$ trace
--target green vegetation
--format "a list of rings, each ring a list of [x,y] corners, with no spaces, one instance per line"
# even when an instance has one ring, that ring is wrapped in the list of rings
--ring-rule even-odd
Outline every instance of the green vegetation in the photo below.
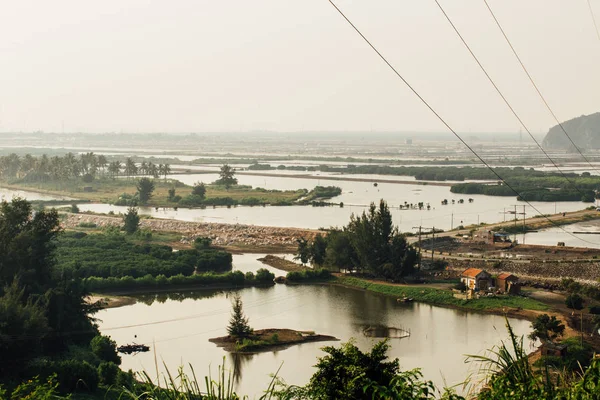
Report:
[[[128,234],[134,234],[138,230],[139,226],[140,218],[138,214],[138,209],[134,207],[129,207],[127,211],[123,216],[123,230]]]
[[[373,283],[360,278],[345,276],[343,277],[336,277],[333,282],[345,286],[358,288],[396,297],[401,298],[405,297],[412,298],[416,301],[436,305],[457,307],[475,310],[501,310],[504,308],[517,308],[544,311],[548,309],[548,306],[536,300],[524,297],[511,296],[484,297],[479,299],[467,300],[454,298],[451,290],[447,290],[415,286],[398,286],[381,283]]]
[[[227,164],[224,164],[221,168],[219,174],[219,179],[213,183],[217,185],[222,185],[229,189],[232,185],[237,185],[238,181],[235,177],[235,173],[234,169]]]
[[[341,230],[335,229],[331,230],[325,238],[318,234],[311,243],[304,239],[298,240],[298,248],[295,258],[304,263],[310,261],[315,265],[361,272],[388,279],[397,280],[413,272],[417,259],[417,253],[407,242],[405,238],[392,223],[392,218],[386,202],[381,200],[378,208],[372,202],[368,211],[359,216],[352,215],[349,224]]]
[[[196,249],[175,251],[169,246],[145,243],[137,244],[129,237],[118,234],[86,234],[82,232],[66,232],[57,240],[56,261],[56,273],[71,278],[121,278],[125,277],[140,278],[147,276],[156,277],[160,275],[167,277],[179,275],[189,276],[197,272],[226,272],[232,269],[232,257],[230,253],[207,247]]]
[[[582,185],[576,184],[579,190],[572,188],[558,188],[556,189],[552,186],[544,186],[548,180],[547,178],[515,179],[506,180],[514,190],[504,184],[491,185],[475,183],[468,183],[453,185],[450,191],[454,193],[473,194],[481,194],[493,196],[516,196],[518,200],[555,202],[558,201],[574,201],[593,202],[595,197],[594,189],[587,189]],[[516,191],[520,193],[517,197]]]
[[[152,290],[172,288],[174,289],[201,286],[221,286],[228,287],[261,286],[273,284],[274,275],[265,269],[266,273],[259,270],[256,275],[252,274],[245,274],[239,271],[218,274],[210,272],[188,275],[179,274],[168,277],[162,274],[155,276],[148,274],[138,278],[134,278],[130,276],[124,276],[120,278],[112,277],[105,278],[91,277],[83,279],[83,283],[88,290],[95,292],[126,292],[134,290]]]
[[[564,334],[565,326],[554,316],[549,316],[548,314],[538,315],[534,321],[531,326],[533,330],[528,336],[532,341],[538,339],[544,342],[552,342]]]
[[[147,204],[150,199],[155,188],[154,182],[150,179],[146,177],[139,179],[136,186],[140,204],[144,205]]]
[[[291,271],[286,274],[286,280],[292,283],[312,282],[321,281],[326,281],[332,279],[333,277],[330,271],[326,269],[320,268],[322,269],[307,269],[300,271]]]
[[[244,315],[243,308],[243,303],[239,294],[235,293],[233,297],[232,302],[232,313],[227,330],[228,334],[233,337],[240,339],[246,338],[252,334],[253,330],[249,324],[248,318]]]

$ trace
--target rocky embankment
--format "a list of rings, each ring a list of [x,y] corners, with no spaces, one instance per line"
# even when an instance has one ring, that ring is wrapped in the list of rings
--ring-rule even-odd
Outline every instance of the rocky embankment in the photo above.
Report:
[[[156,231],[178,232],[182,235],[180,242],[184,244],[191,243],[197,237],[208,237],[212,239],[212,243],[217,246],[272,247],[280,246],[285,247],[296,246],[296,240],[301,237],[312,239],[319,231],[291,228],[266,227],[250,225],[190,222],[186,221],[155,219],[141,219],[140,227]],[[99,227],[116,226],[122,226],[122,218],[109,216],[90,214],[66,214],[66,218],[61,223],[64,228],[76,228],[81,224],[94,224]]]
[[[484,269],[493,275],[505,272],[509,272],[518,276],[521,281],[557,283],[564,278],[570,278],[588,284],[598,284],[600,276],[600,263],[584,260],[562,261],[564,262],[548,261],[544,262],[532,260],[528,262],[495,261],[475,260],[447,260],[450,262],[448,269],[458,273],[463,271],[468,268],[477,268]]]

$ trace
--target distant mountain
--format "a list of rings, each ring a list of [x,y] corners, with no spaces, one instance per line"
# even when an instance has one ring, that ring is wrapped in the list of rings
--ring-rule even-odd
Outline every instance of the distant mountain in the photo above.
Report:
[[[570,137],[580,150],[589,149],[600,149],[600,112],[589,115],[585,115],[563,122],[562,125]],[[564,133],[560,126],[556,125],[550,129],[543,140],[542,146],[547,149],[560,149],[576,151],[568,137]]]

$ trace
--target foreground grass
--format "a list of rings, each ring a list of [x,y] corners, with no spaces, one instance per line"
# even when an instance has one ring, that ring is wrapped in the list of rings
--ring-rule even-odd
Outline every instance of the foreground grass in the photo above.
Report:
[[[331,282],[336,284],[368,290],[374,292],[397,297],[407,297],[412,298],[416,301],[436,305],[448,306],[474,310],[499,310],[505,307],[512,308],[519,308],[528,310],[545,311],[550,307],[539,301],[524,297],[516,296],[507,296],[469,300],[463,300],[454,298],[450,290],[444,290],[426,287],[399,286],[382,283],[374,283],[355,277],[337,277]]]

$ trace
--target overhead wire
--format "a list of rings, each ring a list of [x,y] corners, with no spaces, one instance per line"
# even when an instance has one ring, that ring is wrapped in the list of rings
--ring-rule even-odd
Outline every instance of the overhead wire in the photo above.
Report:
[[[600,175],[600,171],[594,166],[575,143],[562,124],[552,109],[536,83],[521,59],[509,38],[492,9],[487,0],[483,0],[492,17],[519,63],[531,83],[544,104],[562,131],[566,136],[577,151],[590,166],[594,170]],[[588,4],[590,5],[590,12],[591,10],[591,5],[588,0]],[[596,23],[594,18],[594,20],[594,26]],[[596,25],[597,32],[599,31]],[[599,35],[600,40],[600,32]],[[593,11],[592,16],[593,18]]]
[[[600,30],[597,23],[593,9],[591,4],[591,0],[587,0],[588,6],[592,19],[597,35],[597,36],[600,41]]]
[[[542,213],[530,202],[524,199],[519,192],[515,189],[490,166],[449,124],[424,98],[398,71],[387,59],[369,40],[332,0],[327,0],[343,18],[369,46],[395,74],[409,89],[431,112],[465,147],[471,151],[477,159],[493,173],[504,185],[510,189],[542,217],[549,221],[553,225],[557,227],[572,237],[590,244],[598,245],[599,243],[594,243],[578,237],[566,230],[546,215]]]
[[[511,112],[534,142],[552,164],[562,176],[566,180],[572,185],[574,189],[580,193],[583,197],[587,197],[585,193],[577,187],[577,186],[560,168],[548,153],[543,148],[511,104],[490,75],[479,59],[475,54],[441,4],[438,0],[434,0],[437,5],[459,38],[494,88]]]

